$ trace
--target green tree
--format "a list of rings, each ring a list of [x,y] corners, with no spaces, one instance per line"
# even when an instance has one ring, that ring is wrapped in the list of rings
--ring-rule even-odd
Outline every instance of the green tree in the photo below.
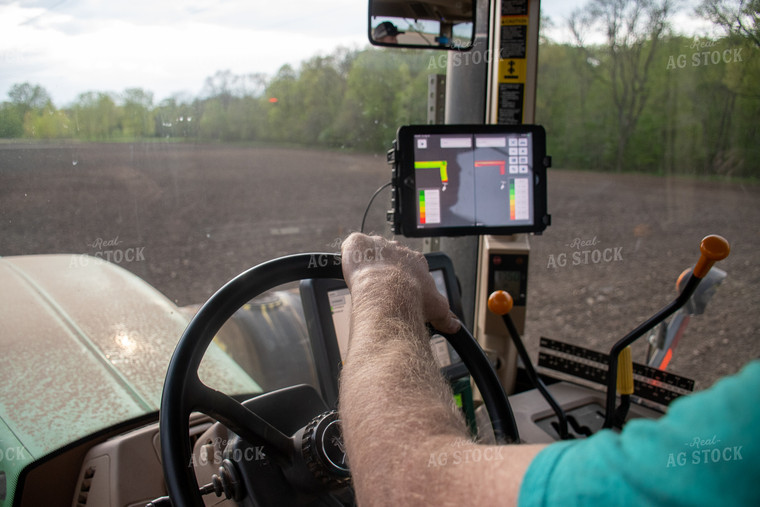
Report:
[[[72,109],[72,118],[77,137],[93,140],[105,140],[113,138],[119,131],[120,119],[120,112],[112,95],[104,92],[87,92],[79,95],[75,104]]]
[[[267,110],[266,122],[267,128],[265,135],[267,140],[278,141],[297,141],[298,139],[294,133],[302,113],[302,106],[297,87],[298,75],[291,65],[287,64],[281,67],[269,83],[266,90]]]
[[[546,39],[540,49],[536,106],[536,121],[545,127],[548,134],[548,147],[558,165],[562,167],[580,169],[597,169],[604,166],[606,151],[604,147],[607,138],[610,116],[604,112],[609,110],[610,104],[602,89],[602,83],[596,75],[597,62],[587,60],[585,52],[575,47],[565,44],[556,44]]]
[[[725,31],[727,35],[736,35],[746,38],[753,43],[756,47],[760,47],[760,0],[703,0],[696,10],[697,14],[711,21]]]
[[[200,114],[198,118],[199,131],[200,137],[224,141],[248,141],[257,139],[263,129],[262,122],[265,114],[259,100],[265,89],[266,77],[260,74],[236,75],[228,71],[220,71],[206,79],[203,91],[204,99],[199,102]]]
[[[200,135],[199,128],[199,124],[201,104],[200,100],[194,100],[190,97],[179,94],[175,94],[161,102],[152,112],[154,120],[154,132],[157,137],[168,138],[194,138]]]
[[[22,137],[24,134],[24,124],[26,116],[33,112],[38,113],[51,103],[50,95],[43,87],[26,82],[12,85],[8,93],[9,102],[4,102],[0,108],[0,137],[10,138],[17,137]]]
[[[321,142],[334,142],[332,135],[332,126],[339,111],[346,88],[346,76],[341,74],[339,61],[331,56],[326,57],[318,56],[307,61],[301,66],[295,90],[300,104],[300,113],[295,127],[297,137],[309,144],[317,144]]]
[[[122,134],[126,137],[135,138],[150,137],[154,135],[155,131],[155,123],[153,115],[153,93],[139,88],[131,88],[126,90],[122,95],[122,104],[121,126]]]
[[[427,102],[427,71],[430,60],[436,53],[429,51],[394,49],[368,49],[357,55],[348,74],[346,91],[336,118],[333,131],[336,139],[342,139],[347,147],[376,151],[383,151],[389,148],[398,127],[404,124],[425,122]]]
[[[25,83],[13,85],[8,93],[8,95],[12,103],[20,107],[23,117],[29,110],[40,110],[46,107],[51,101],[50,95],[43,87],[25,82]]]
[[[668,20],[673,9],[672,0],[592,0],[582,9],[574,12],[570,20],[570,26],[578,46],[586,53],[588,61],[598,61],[611,94],[615,115],[615,125],[614,170],[621,171],[624,167],[626,153],[640,117],[649,99],[652,64],[665,32]],[[584,36],[592,32],[603,34],[607,45],[594,47],[586,46]]]
[[[73,133],[70,120],[64,111],[56,110],[52,102],[48,102],[42,109],[36,109],[28,111],[25,117],[24,124],[24,131],[27,137],[42,139],[51,139],[72,137]]]
[[[9,102],[3,102],[0,106],[0,138],[15,138],[22,137],[24,132],[23,123],[23,117],[20,113],[18,106]]]

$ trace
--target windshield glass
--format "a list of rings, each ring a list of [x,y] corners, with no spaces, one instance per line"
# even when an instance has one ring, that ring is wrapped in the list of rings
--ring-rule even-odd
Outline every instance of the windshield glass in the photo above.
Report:
[[[561,339],[608,353],[611,345],[676,297],[675,283],[681,272],[698,261],[700,240],[710,233],[724,236],[732,244],[729,258],[716,264],[715,277],[703,282],[703,288],[713,287],[689,315],[669,322],[668,336],[678,345],[671,356],[661,358],[668,370],[696,380],[698,390],[708,387],[719,377],[736,372],[751,358],[760,357],[756,310],[760,276],[754,253],[760,239],[760,192],[757,185],[760,134],[756,126],[759,97],[760,47],[757,1],[696,2],[595,0],[587,2],[541,2],[546,18],[542,19],[536,117],[547,129],[549,149],[556,169],[549,174],[549,204],[554,222],[545,235],[532,240],[532,298],[527,329],[537,341],[539,336]],[[662,327],[633,344],[633,360],[646,361],[648,344],[664,338],[667,330]]]
[[[385,155],[400,125],[428,122],[428,75],[446,73],[448,60],[475,54],[368,47],[366,3],[352,0],[279,4],[268,2],[20,1],[0,5],[0,257],[73,253],[76,260],[102,258],[140,277],[189,314],[233,276],[260,262],[295,252],[336,251],[346,234],[358,230],[371,195],[391,176]],[[699,389],[740,368],[749,357],[760,357],[756,303],[760,298],[760,270],[753,254],[760,245],[760,192],[757,185],[760,138],[757,128],[760,41],[751,2],[643,2],[621,1],[543,1],[535,122],[545,126],[553,167],[549,173],[548,207],[553,223],[542,236],[531,237],[526,340],[535,360],[542,335],[602,351],[673,298],[677,276],[697,260],[699,241],[710,232],[725,236],[732,243],[732,256],[717,266],[728,273],[702,315],[693,316],[667,369],[697,380]],[[389,236],[387,189],[368,211],[365,230]],[[644,363],[647,340],[641,341],[633,359]],[[6,326],[2,343],[24,339]],[[156,367],[155,380],[160,386],[166,370]],[[13,359],[0,357],[0,371]]]
[[[253,2],[135,3],[128,5],[75,2],[11,2],[0,6],[0,248],[4,309],[0,324],[0,416],[35,456],[120,421],[157,410],[169,357],[190,317],[220,286],[245,269],[278,256],[300,252],[337,251],[343,236],[359,228],[369,196],[389,178],[384,154],[399,124],[424,122],[428,56],[422,52],[369,50],[366,35],[366,6],[354,1],[302,2],[297,9]],[[292,322],[299,295],[290,293],[246,305],[240,318],[222,333],[199,371],[204,382],[228,394],[250,394],[298,383],[318,383],[303,323]],[[128,271],[165,295],[175,308],[119,271],[102,268],[101,260]],[[367,219],[367,229],[385,233],[383,203]],[[70,254],[68,258],[21,263],[19,255]],[[78,368],[94,371],[91,375],[73,375]],[[261,339],[250,345],[252,328]],[[132,306],[147,298],[156,304]]]

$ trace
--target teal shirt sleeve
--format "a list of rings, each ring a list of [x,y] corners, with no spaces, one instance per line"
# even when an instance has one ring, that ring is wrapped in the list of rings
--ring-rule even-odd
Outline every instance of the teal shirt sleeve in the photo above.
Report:
[[[710,505],[747,505],[760,506],[760,359],[750,363],[737,375],[722,379],[709,389],[674,401],[665,416],[657,420],[634,420],[629,422],[621,433],[604,430],[587,439],[555,443],[540,452],[529,466],[521,486],[518,504],[522,506],[569,506]]]

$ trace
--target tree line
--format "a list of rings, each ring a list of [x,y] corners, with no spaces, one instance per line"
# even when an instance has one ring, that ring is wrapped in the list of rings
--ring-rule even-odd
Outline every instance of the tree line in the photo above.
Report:
[[[758,178],[760,147],[757,119],[760,108],[760,38],[757,23],[760,0],[705,0],[698,11],[704,18],[712,20],[717,30],[711,38],[680,36],[668,25],[674,11],[673,0],[591,0],[571,16],[568,25],[575,40],[562,44],[542,35],[540,42],[536,120],[545,126],[556,168]],[[295,68],[286,64],[272,77],[260,74],[238,75],[223,70],[208,78],[199,97],[176,95],[156,103],[150,91],[130,88],[119,94],[92,91],[81,94],[72,104],[58,109],[44,88],[27,82],[14,85],[0,108],[0,138],[63,139],[99,141],[159,138],[227,142],[268,142],[381,152],[387,150],[399,124],[426,123],[428,74],[446,72],[442,61],[452,53],[395,49],[338,49],[331,54],[312,57]],[[587,36],[600,33],[605,42],[586,43]]]
[[[568,24],[574,39],[570,44],[555,44],[544,38],[540,47],[536,116],[550,134],[550,147],[562,167],[712,176],[755,178],[759,176],[760,137],[756,120],[760,111],[760,0],[703,0],[693,14],[712,22],[714,37],[686,37],[678,34],[670,24],[678,3],[673,0],[591,0],[572,14]],[[603,36],[605,43],[589,44],[585,41],[593,34]]]
[[[272,78],[260,74],[236,75],[228,71],[220,71],[206,79],[200,97],[174,95],[155,104],[153,94],[144,89],[127,89],[123,93],[87,92],[79,95],[72,105],[57,108],[47,91],[39,85],[24,83],[13,85],[8,93],[8,100],[0,104],[0,138],[63,139],[98,141],[162,138],[232,142],[275,142],[363,150],[386,150],[399,124],[425,121],[426,107],[428,53],[405,50],[383,51],[375,49],[349,50],[341,48],[326,56],[316,56],[304,62],[297,68],[284,64]]]

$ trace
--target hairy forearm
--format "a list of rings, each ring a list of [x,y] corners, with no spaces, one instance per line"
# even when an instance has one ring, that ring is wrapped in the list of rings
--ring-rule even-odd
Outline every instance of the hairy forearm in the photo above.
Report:
[[[352,288],[352,305],[354,314],[362,317],[353,319],[352,338],[342,375],[340,408],[347,448],[355,481],[358,497],[375,499],[380,503],[386,503],[397,493],[409,489],[409,479],[413,478],[418,495],[424,495],[431,484],[419,474],[427,471],[429,458],[441,444],[467,439],[466,429],[449,390],[433,359],[413,280],[406,280],[397,273],[386,274],[392,281],[362,280],[362,285]],[[412,499],[405,495],[404,503]]]
[[[361,397],[358,401],[365,411],[374,406],[382,418],[381,410],[398,410],[403,412],[406,424],[410,430],[430,434],[448,433],[452,431],[464,431],[464,425],[449,390],[434,361],[424,320],[415,307],[413,290],[408,290],[396,297],[361,299],[352,304],[354,311],[363,315],[361,320],[353,319],[353,338],[343,375],[348,394],[356,390],[361,390]],[[419,418],[424,418],[424,427],[418,428],[415,422]],[[432,414],[437,422],[431,427],[429,420]],[[370,393],[378,396],[368,398],[364,396]]]
[[[481,446],[472,442],[449,389],[433,359],[424,322],[429,319],[437,328],[454,332],[459,325],[442,296],[438,294],[423,256],[381,238],[353,234],[343,243],[344,275],[352,294],[352,328],[349,349],[341,377],[340,408],[345,442],[358,502],[362,505],[505,505],[515,503],[523,475],[540,446]]]

